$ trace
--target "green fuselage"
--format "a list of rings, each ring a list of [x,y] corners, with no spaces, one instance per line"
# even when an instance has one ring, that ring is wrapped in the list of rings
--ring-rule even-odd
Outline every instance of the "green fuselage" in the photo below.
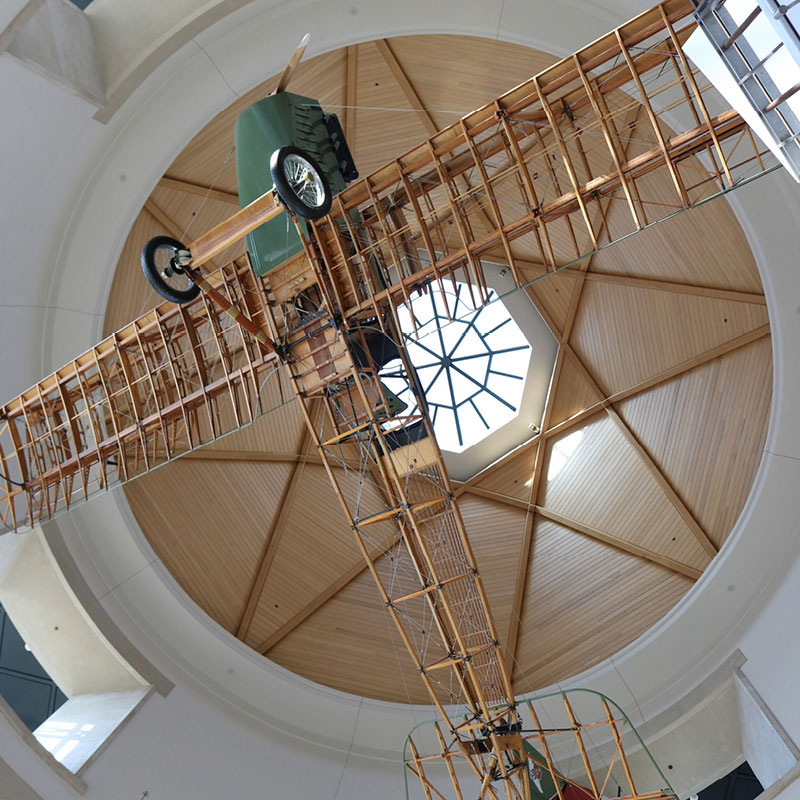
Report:
[[[286,92],[279,92],[257,102],[240,114],[235,124],[236,166],[240,205],[244,207],[274,187],[270,172],[270,160],[274,152],[285,145],[293,145],[302,149],[313,157],[324,171],[334,195],[344,188],[345,184],[330,142],[322,110],[317,100]],[[288,215],[284,214],[264,224],[248,235],[248,247],[256,275],[263,275],[300,251],[302,247],[299,236]]]

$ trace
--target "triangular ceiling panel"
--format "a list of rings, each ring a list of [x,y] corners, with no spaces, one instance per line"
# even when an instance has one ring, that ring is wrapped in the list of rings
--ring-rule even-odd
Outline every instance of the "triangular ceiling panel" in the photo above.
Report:
[[[497,96],[543,70],[555,60],[553,56],[519,45],[504,42],[503,49],[496,48],[491,40],[469,36],[426,35],[396,37],[391,39],[391,46],[407,76],[439,127],[451,124],[470,111],[492,100]],[[453,107],[453,82],[458,84],[458,105]],[[454,48],[468,57],[456,61],[453,56]],[[488,72],[484,67],[488,63],[493,66]]]
[[[722,199],[701,205],[638,233],[597,254],[591,266],[595,270],[747,292],[762,292],[757,267],[745,235],[730,205]],[[650,175],[636,180],[646,209],[654,219],[664,215],[666,208],[681,209],[674,186],[666,175]],[[630,212],[625,202],[618,202],[608,218],[613,238],[632,229]]]
[[[620,391],[763,325],[768,321],[766,308],[759,305],[589,281],[585,286],[578,315],[570,341],[576,351],[607,393]]]
[[[537,690],[584,670],[613,654],[622,646],[643,633],[666,613],[691,586],[691,580],[667,569],[598,542],[547,520],[536,518],[531,557],[513,680],[516,692]]]
[[[666,496],[646,465],[610,418],[604,416],[590,421],[585,427],[548,441],[548,455],[540,495],[540,505],[560,515],[701,571],[707,565],[709,558],[675,507]]]
[[[267,411],[250,424],[205,446],[201,453],[221,452],[232,453],[252,453],[255,459],[260,455],[284,454],[291,458],[297,453],[306,430],[306,426],[297,402],[283,403],[277,390],[273,388],[261,392],[263,404]]]
[[[125,492],[142,530],[167,568],[189,592],[193,600],[221,625],[233,633],[237,630],[259,563],[264,544],[291,469],[289,465],[238,461],[204,461],[184,457],[125,486]]]
[[[404,703],[430,703],[430,698],[399,634],[387,613],[372,576],[365,570],[271,649],[267,657],[284,667],[325,685],[344,691]],[[405,609],[413,621],[409,623],[415,645],[423,649],[426,640],[437,641],[417,602]],[[378,569],[384,576],[391,572],[388,556],[378,561]],[[431,661],[441,656],[438,650],[430,648]],[[444,689],[440,696],[445,702],[450,699]]]
[[[595,406],[600,398],[592,386],[587,383],[570,358],[564,357],[560,373],[554,392],[549,427],[557,425],[584,410]]]
[[[475,486],[484,490],[512,497],[518,500],[527,502],[530,498],[531,480],[536,454],[537,444],[522,445],[516,454],[509,457],[501,463],[486,470],[485,476],[475,481]]]
[[[354,535],[341,509],[324,468],[318,465],[299,465],[297,489],[293,496],[291,508],[282,526],[272,533],[278,537],[267,577],[246,638],[247,643],[256,647],[323,594],[344,575],[363,563]],[[394,538],[395,527],[392,521],[368,526],[373,553]],[[365,484],[362,490],[362,515],[367,516],[383,510],[386,505],[370,484]],[[348,493],[348,481],[343,471],[337,471],[343,490]]]
[[[538,309],[540,303],[544,311],[542,315],[546,322],[556,328],[552,333],[557,339],[564,329],[573,293],[579,286],[579,281],[574,277],[564,272],[551,273],[528,288],[527,292]],[[523,276],[528,275],[528,270],[520,270]]]
[[[375,43],[369,42],[357,46],[357,72],[358,76],[355,117],[355,140],[351,143],[359,172],[365,174],[385,164],[387,147],[399,154],[411,149],[431,135],[419,115],[412,110],[413,106]]]
[[[700,524],[715,544],[721,546],[735,523],[752,485],[763,452],[771,397],[772,375],[769,336],[757,341],[619,404],[618,411],[661,468]]]

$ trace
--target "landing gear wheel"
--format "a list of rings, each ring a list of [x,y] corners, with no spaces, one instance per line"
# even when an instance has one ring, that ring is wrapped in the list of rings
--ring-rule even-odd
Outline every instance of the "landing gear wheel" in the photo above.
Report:
[[[180,241],[168,236],[156,236],[148,241],[141,254],[141,267],[148,281],[156,292],[167,300],[179,304],[184,304],[196,299],[201,289],[194,283],[181,265],[179,253],[186,253],[186,248]]]
[[[275,189],[283,203],[294,213],[308,219],[317,220],[329,213],[331,207],[332,195],[329,183],[324,173],[312,156],[301,149],[291,145],[287,145],[275,151],[270,161],[270,169]]]

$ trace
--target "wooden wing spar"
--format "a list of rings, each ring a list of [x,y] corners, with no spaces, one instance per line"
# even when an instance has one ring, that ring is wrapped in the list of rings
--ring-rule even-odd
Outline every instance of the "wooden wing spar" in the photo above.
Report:
[[[428,754],[412,740],[406,759],[426,798],[445,797],[436,781],[445,779],[451,796],[532,798],[531,769],[547,769],[559,799],[575,795],[570,786],[597,800],[607,791],[590,762],[607,747],[627,774],[631,768],[618,732],[622,719],[600,704],[598,721],[586,722],[566,701],[564,731],[579,750],[585,776],[579,781],[557,764],[540,719],[525,716],[511,692],[509,672],[454,493],[423,402],[415,415],[404,415],[380,382],[379,372],[391,356],[418,395],[420,386],[403,348],[398,308],[409,307],[433,283],[464,282],[478,304],[489,299],[482,261],[506,264],[518,288],[569,266],[585,269],[586,258],[600,248],[706,201],[764,172],[771,166],[744,122],[691,67],[681,47],[695,28],[690,1],[667,0],[446,128],[404,155],[337,194],[329,214],[313,222],[295,219],[303,251],[261,277],[242,258],[208,275],[199,269],[227,247],[284,211],[270,191],[185,248],[185,270],[204,291],[188,305],[156,307],[2,407],[0,418],[0,530],[26,530],[115,485],[132,479],[246,424],[275,406],[273,385],[292,387],[277,402],[296,401],[389,614],[441,717]],[[663,798],[671,793],[659,777],[647,791],[631,776],[618,790],[627,798]],[[629,212],[609,226],[605,215],[614,202]],[[531,755],[525,725],[536,735],[543,764]],[[365,485],[382,500],[380,509],[365,509]],[[342,466],[355,472],[357,481],[341,482]],[[434,759],[444,773],[433,778],[428,759]],[[595,742],[581,732],[594,725]]]

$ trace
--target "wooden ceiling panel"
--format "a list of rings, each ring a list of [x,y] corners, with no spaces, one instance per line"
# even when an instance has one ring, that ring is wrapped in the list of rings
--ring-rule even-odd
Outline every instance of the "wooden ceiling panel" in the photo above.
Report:
[[[722,545],[739,515],[749,492],[762,456],[768,421],[772,381],[770,341],[764,338],[640,395],[619,404],[619,412],[662,468],[710,538],[718,547]]]
[[[762,292],[757,266],[744,233],[728,203],[723,200],[705,204],[641,232],[596,255],[591,266],[595,270],[749,292]],[[671,184],[653,175],[636,180],[645,201],[676,205],[676,193]],[[608,218],[613,238],[630,227],[630,213],[625,202],[616,202]]]
[[[320,465],[300,465],[299,485],[284,525],[268,576],[247,635],[246,643],[257,647],[342,575],[364,563],[353,533],[340,507],[324,469]],[[364,486],[362,507],[365,516],[382,510],[384,505],[370,486]],[[377,547],[391,540],[395,525],[386,523],[369,527]],[[344,472],[337,477],[345,483]]]
[[[269,658],[284,667],[325,685],[344,691],[398,702],[429,703],[429,697],[416,669],[382,603],[372,577],[366,572],[361,574],[326,603],[305,622],[280,641],[269,653]]]
[[[570,342],[606,393],[619,391],[767,323],[767,309],[763,306],[691,295],[590,281],[584,287],[581,304]]]
[[[493,467],[486,470],[482,477],[475,481],[475,485],[481,489],[512,497],[518,500],[528,502],[531,498],[531,477],[533,472],[536,450],[535,446],[522,446],[517,454],[503,462],[501,466]]]
[[[211,443],[198,453],[196,457],[213,457],[216,452],[239,453],[246,459],[250,453],[255,456],[261,454],[296,454],[306,428],[301,412],[295,401],[284,403],[277,388],[277,375],[272,386],[268,385],[262,389],[261,395],[265,412],[250,425]]]
[[[408,77],[436,123],[441,128],[454,122],[461,116],[492,100],[497,96],[542,70],[554,62],[554,56],[522,46],[505,43],[502,48],[497,48],[492,40],[468,36],[427,35],[391,38],[391,46]]]
[[[601,399],[576,368],[571,359],[564,358],[558,382],[554,390],[550,425],[555,426],[577,413],[593,406]]]
[[[663,616],[691,586],[689,578],[582,536],[550,521],[536,519],[528,587],[525,599],[514,676],[515,689],[519,692],[540,689],[576,674],[603,660],[643,633]]]
[[[411,149],[429,134],[424,123],[415,112],[392,71],[375,43],[366,43],[357,47],[358,76],[354,148],[360,173],[365,174],[385,164],[388,151],[399,155]]]
[[[217,622],[231,632],[235,632],[246,603],[268,532],[289,474],[289,466],[280,464],[226,462],[218,463],[179,459],[168,466],[146,475],[125,486],[124,490],[140,526],[161,560],[196,603]]]
[[[481,498],[465,496],[458,503],[466,528],[485,586],[493,618],[501,643],[505,647],[512,616],[515,612],[513,608],[515,585],[514,577],[518,569],[525,530],[527,516],[525,512]]]
[[[107,336],[124,326],[150,308],[154,307],[163,301],[155,292],[144,277],[139,262],[141,252],[146,243],[154,236],[166,233],[165,229],[153,216],[143,209],[134,221],[125,243],[114,275],[103,322],[103,336]]]
[[[602,415],[580,429],[548,442],[548,453],[540,496],[540,504],[551,511],[617,537],[663,556],[701,570],[707,565],[709,558],[645,465],[610,418]]]
[[[554,336],[558,338],[565,326],[571,301],[575,291],[579,290],[579,282],[574,276],[561,273],[549,275],[533,284],[527,290],[533,301],[542,305],[547,316],[546,320]]]

